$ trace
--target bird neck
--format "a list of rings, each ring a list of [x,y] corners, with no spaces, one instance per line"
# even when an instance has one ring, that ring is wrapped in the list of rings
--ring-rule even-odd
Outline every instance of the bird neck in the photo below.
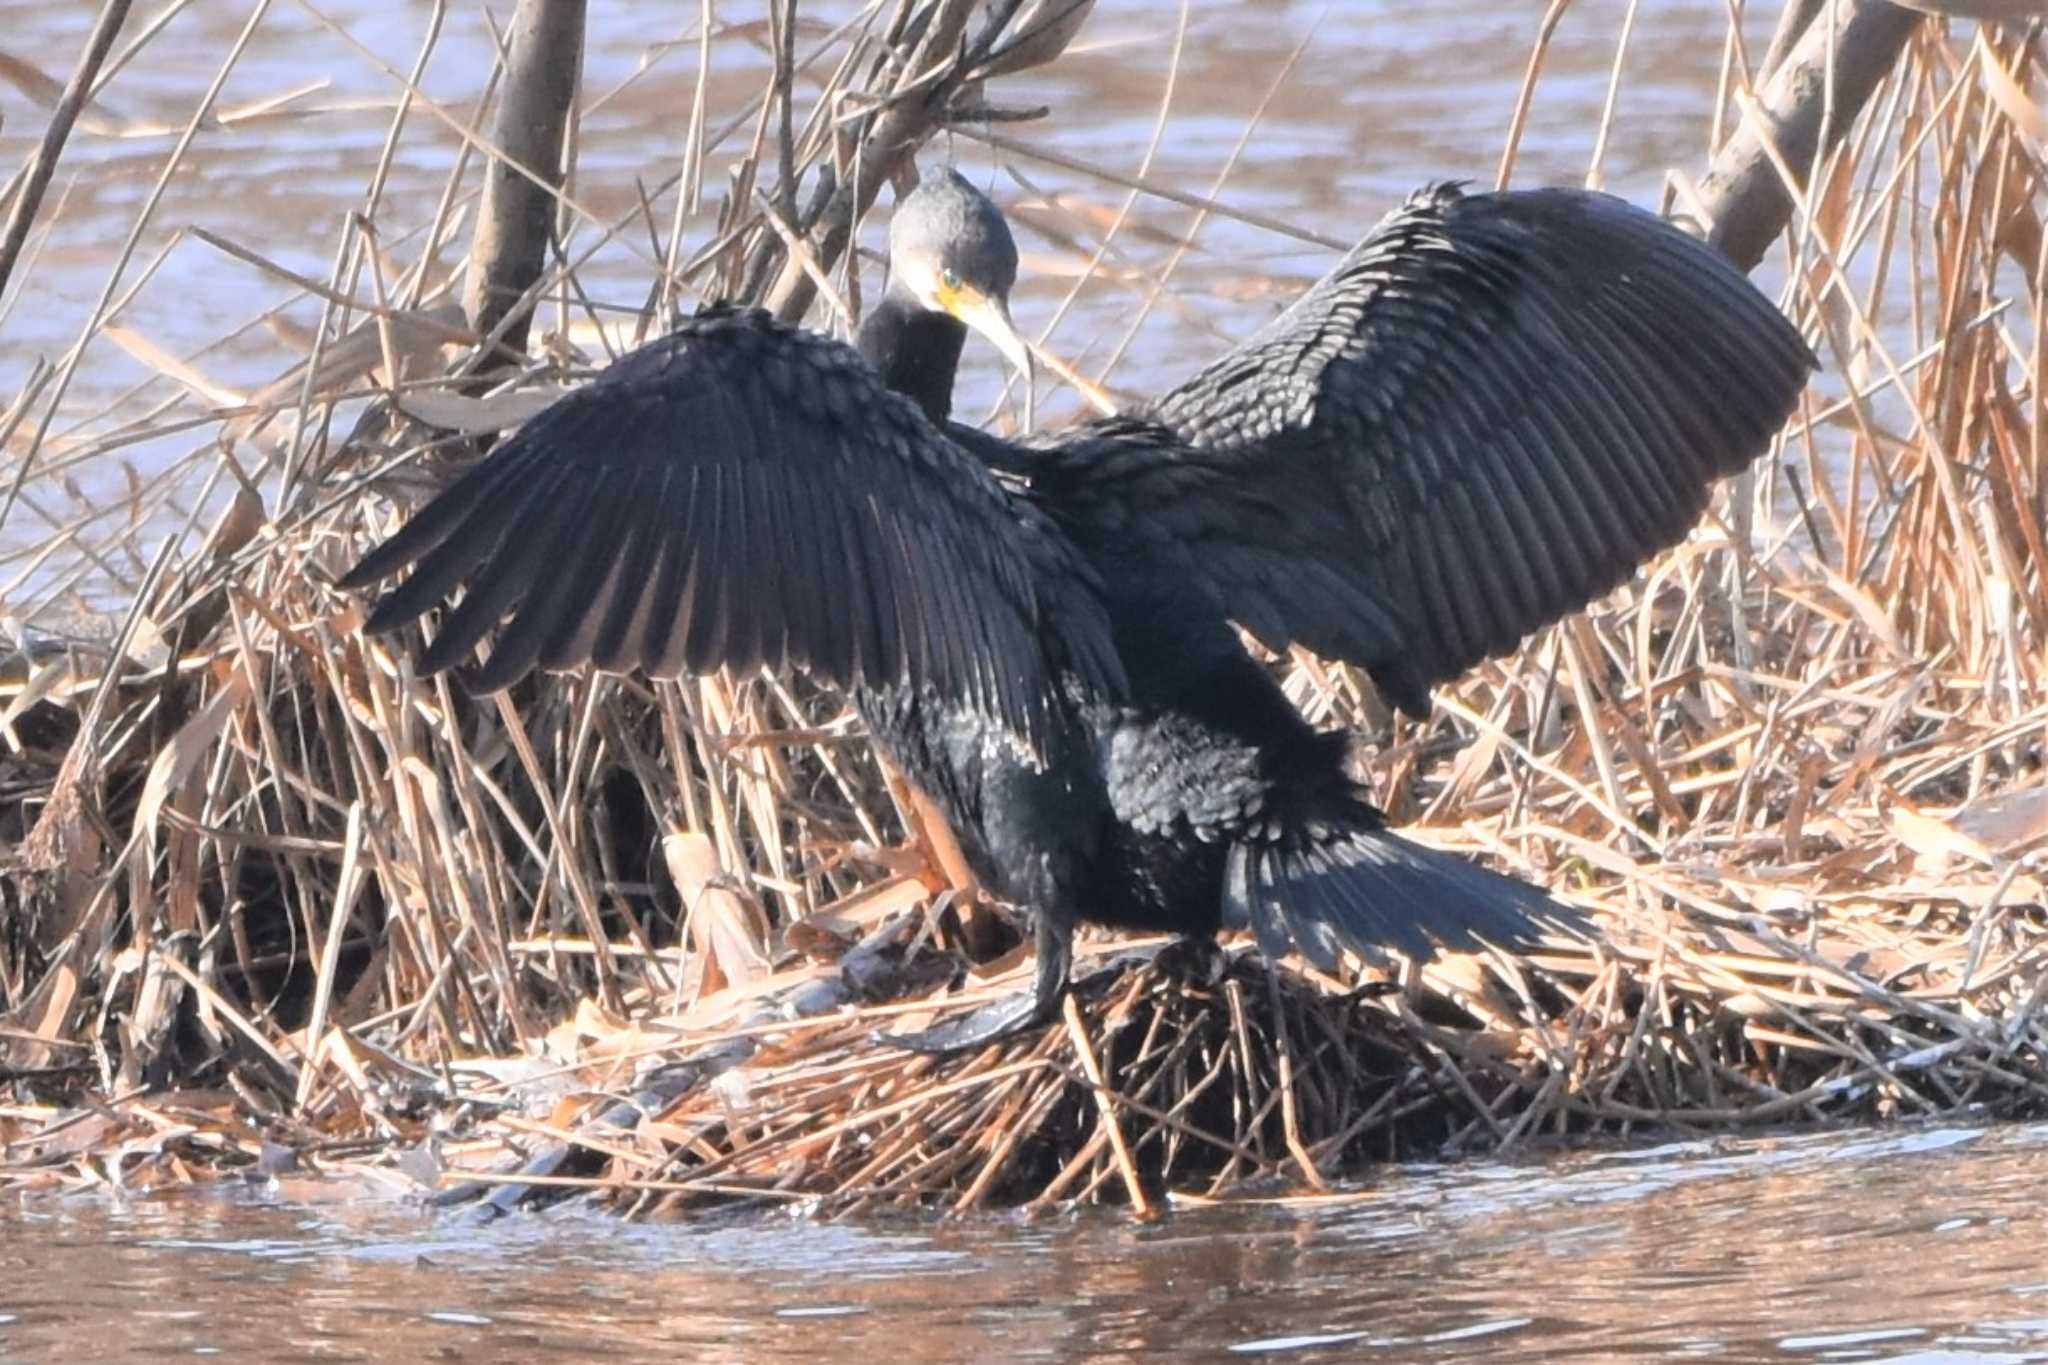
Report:
[[[931,421],[942,424],[950,417],[952,391],[966,330],[963,323],[947,314],[933,311],[892,287],[862,321],[856,338],[859,352],[878,373],[887,387],[915,401]]]

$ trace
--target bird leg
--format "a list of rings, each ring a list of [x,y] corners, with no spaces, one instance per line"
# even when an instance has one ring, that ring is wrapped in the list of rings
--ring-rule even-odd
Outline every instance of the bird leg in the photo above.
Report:
[[[912,834],[923,846],[921,850],[943,879],[956,890],[978,897],[980,892],[978,884],[944,816],[923,792],[907,780],[886,756],[880,756],[880,763],[885,783]]]
[[[1071,922],[1041,910],[1033,913],[1035,963],[1034,990],[1029,994],[1015,994],[925,1030],[903,1034],[879,1034],[879,1041],[914,1052],[943,1056],[976,1049],[1017,1036],[1052,1021],[1068,985],[1073,927]]]

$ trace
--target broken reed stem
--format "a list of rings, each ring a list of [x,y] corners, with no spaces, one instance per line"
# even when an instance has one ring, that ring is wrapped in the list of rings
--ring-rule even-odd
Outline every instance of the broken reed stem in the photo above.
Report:
[[[1075,1051],[1092,1090],[1107,1139],[1115,1155],[1117,1166],[1133,1209],[1140,1217],[1149,1217],[1153,1211],[1120,1126],[1115,1097],[1108,1087],[1073,996],[1070,992],[1063,1000],[1063,1018]]]

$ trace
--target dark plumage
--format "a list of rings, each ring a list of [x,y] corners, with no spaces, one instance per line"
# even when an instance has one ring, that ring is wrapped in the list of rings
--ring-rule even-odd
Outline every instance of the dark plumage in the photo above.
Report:
[[[1028,366],[1006,310],[1017,257],[994,206],[948,172],[898,208],[888,293],[863,325],[859,352],[749,312],[716,307],[630,355],[532,421],[358,565],[344,582],[359,587],[415,566],[372,613],[371,630],[400,627],[466,584],[421,667],[455,663],[505,619],[479,681],[500,687],[535,666],[674,672],[793,663],[844,686],[885,751],[945,812],[978,876],[1033,914],[1040,969],[1032,1001],[923,1035],[925,1045],[962,1046],[1050,1012],[1064,983],[1077,921],[1202,935],[1247,926],[1270,957],[1297,949],[1310,959],[1524,940],[1562,909],[1536,888],[1398,838],[1344,770],[1346,736],[1310,727],[1231,629],[1362,665],[1401,708],[1425,712],[1430,687],[1605,591],[1696,519],[1712,482],[1762,452],[1791,409],[1813,362],[1797,331],[1713,250],[1621,200],[1577,190],[1468,195],[1443,185],[1413,196],[1295,305],[1231,353],[1143,410],[1016,445],[947,421],[965,321]]]

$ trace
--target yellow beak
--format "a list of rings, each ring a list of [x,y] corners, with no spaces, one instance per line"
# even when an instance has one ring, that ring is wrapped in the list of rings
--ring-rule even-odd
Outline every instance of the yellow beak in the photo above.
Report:
[[[940,291],[940,301],[954,317],[989,340],[1018,372],[1023,386],[1026,430],[1035,426],[1035,366],[1029,345],[1012,324],[1006,301],[970,288]]]

